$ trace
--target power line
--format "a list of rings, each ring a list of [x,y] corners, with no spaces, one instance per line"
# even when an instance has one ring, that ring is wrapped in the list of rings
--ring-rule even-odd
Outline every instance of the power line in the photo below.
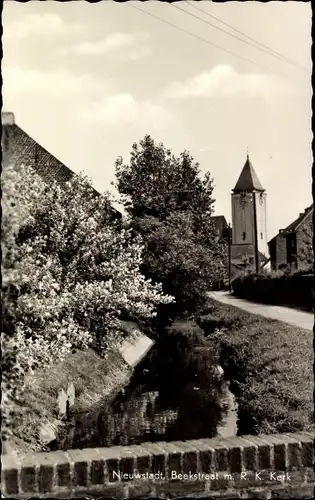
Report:
[[[265,48],[278,55],[282,55],[265,45],[242,32],[231,25],[223,21],[214,15],[207,12],[203,9],[199,7],[196,6],[195,3],[191,2],[188,0],[187,3],[191,5],[194,8],[204,13],[208,16],[218,21],[224,25],[230,28],[236,32],[247,38],[257,44]]]
[[[129,6],[137,10],[166,24],[205,43],[227,53],[239,59],[259,67],[262,69],[278,75],[288,79],[290,78],[289,76],[266,67],[249,59],[239,55],[208,40],[184,29],[158,16],[136,6],[131,4],[131,2],[127,2]]]
[[[295,61],[285,56],[251,37],[247,35],[243,32],[237,29],[201,8],[196,6],[195,3],[188,1],[187,3],[192,7],[202,12],[208,16],[214,19],[250,40],[256,44],[254,45],[228,32],[211,23],[206,23],[232,37],[236,38],[236,39],[268,54],[278,58],[307,72],[309,71],[304,67]],[[187,11],[185,11],[181,8],[173,4],[172,6],[184,11],[188,14],[193,15]],[[194,16],[204,22],[206,22],[204,19]],[[260,47],[256,46],[257,45],[260,45]]]

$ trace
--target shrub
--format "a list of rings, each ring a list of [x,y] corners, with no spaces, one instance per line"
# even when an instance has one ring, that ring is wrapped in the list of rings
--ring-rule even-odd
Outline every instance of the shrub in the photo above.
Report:
[[[283,305],[301,308],[311,311],[313,310],[313,286],[314,276],[308,271],[300,271],[293,273],[281,272],[273,273],[249,274],[237,277],[232,281],[232,286],[234,294],[242,298],[258,302],[277,305]]]
[[[143,261],[141,269],[145,276],[154,280],[152,281],[162,283],[164,294],[175,296],[176,302],[161,310],[164,316],[169,315],[173,318],[188,314],[205,304],[207,299],[207,292],[224,272],[224,263],[215,258],[212,252],[197,240],[191,228],[191,218],[188,214],[182,213],[173,215],[165,222],[156,221],[153,231],[146,235],[146,244],[143,254]]]
[[[111,341],[120,341],[123,335],[119,321],[120,317],[149,318],[156,314],[156,306],[161,303],[167,303],[172,299],[163,295],[159,284],[154,285],[139,272],[142,248],[138,241],[131,244],[129,232],[112,228],[108,222],[108,196],[96,196],[87,179],[78,177],[61,186],[54,182],[47,186],[32,169],[22,168],[18,170],[6,168],[3,173],[2,264],[3,290],[3,320],[2,357],[3,425],[4,437],[23,415],[23,409],[17,406],[22,393],[25,375],[41,367],[46,367],[76,349],[83,349],[91,344],[102,355]]]

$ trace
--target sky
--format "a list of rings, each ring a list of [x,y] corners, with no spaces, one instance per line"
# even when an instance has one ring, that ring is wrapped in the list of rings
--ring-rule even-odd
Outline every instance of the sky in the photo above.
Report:
[[[115,177],[114,162],[121,155],[127,163],[132,145],[148,134],[178,155],[186,148],[198,162],[203,173],[209,171],[214,179],[215,213],[231,221],[231,193],[246,159],[247,148],[254,168],[267,194],[267,230],[269,239],[295,219],[312,201],[311,191],[312,141],[311,118],[311,4],[302,2],[177,2],[175,6],[154,1],[117,3],[109,1],[96,3],[76,2],[31,1],[26,3],[3,2],[3,110],[13,112],[17,124],[40,144],[75,172],[85,172],[99,191],[112,190],[111,183]],[[164,19],[168,24],[152,16]]]

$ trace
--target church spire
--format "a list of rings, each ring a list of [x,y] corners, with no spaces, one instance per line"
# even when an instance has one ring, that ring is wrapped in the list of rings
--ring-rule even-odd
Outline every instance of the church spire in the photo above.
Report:
[[[250,160],[249,156],[248,147],[247,148],[247,156],[245,164],[242,170],[238,180],[233,190],[234,193],[239,192],[250,191],[254,191],[254,190],[263,192],[265,191],[261,184],[253,167]]]

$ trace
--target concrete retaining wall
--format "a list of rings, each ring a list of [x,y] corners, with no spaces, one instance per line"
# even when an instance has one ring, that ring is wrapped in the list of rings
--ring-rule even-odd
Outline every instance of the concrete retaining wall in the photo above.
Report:
[[[313,461],[314,457],[313,444],[314,435],[310,433],[285,434],[206,439],[167,443],[163,442],[119,447],[61,451],[46,453],[29,454],[19,458],[8,455],[2,457],[2,491],[5,497],[23,498],[36,497],[64,498],[94,496],[126,498],[153,496],[171,498],[191,497],[202,498],[216,497],[225,498],[313,498],[314,482]]]

